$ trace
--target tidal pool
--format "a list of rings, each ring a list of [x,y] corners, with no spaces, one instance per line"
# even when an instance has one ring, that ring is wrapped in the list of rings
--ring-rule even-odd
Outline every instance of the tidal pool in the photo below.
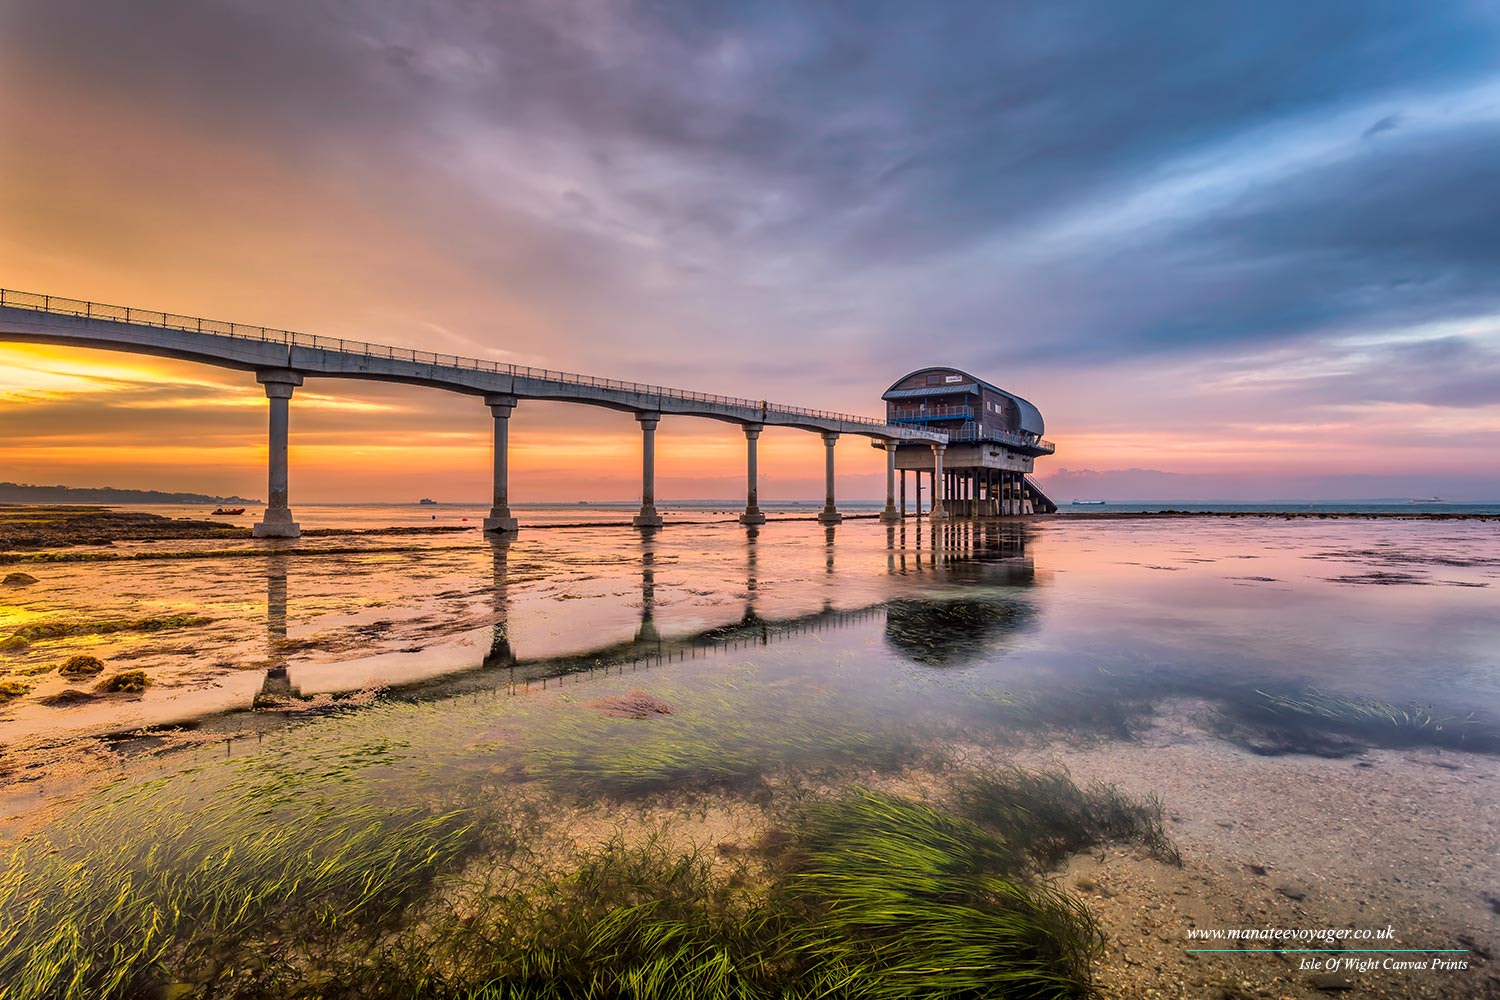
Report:
[[[1229,928],[1392,928],[1389,948],[1443,949],[1466,969],[1341,972],[1360,996],[1480,996],[1496,987],[1490,964],[1500,913],[1500,617],[1500,542],[1493,522],[1209,519],[926,524],[699,523],[653,533],[554,526],[496,545],[474,533],[265,543],[143,542],[75,550],[92,561],[17,563],[38,582],[0,591],[0,636],[31,636],[0,656],[1,679],[24,689],[0,707],[0,803],[12,851],[0,898],[0,996],[568,996],[1090,996],[1321,996],[1331,984],[1289,954],[1205,953],[1198,932]],[[99,657],[105,676],[140,669],[145,691],[111,694],[58,668],[77,654]]]

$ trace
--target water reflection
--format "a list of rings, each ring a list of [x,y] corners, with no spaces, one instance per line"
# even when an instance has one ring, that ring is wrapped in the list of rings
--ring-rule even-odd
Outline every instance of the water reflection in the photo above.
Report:
[[[661,639],[654,620],[654,614],[656,601],[655,590],[656,540],[657,532],[653,530],[641,530],[641,600],[640,623],[635,635],[635,642],[658,643]]]
[[[491,596],[494,619],[492,624],[489,648],[483,663],[483,667],[513,666],[516,661],[510,642],[510,611],[508,599],[508,559],[512,540],[509,536],[487,534],[486,538],[491,548],[492,579]]]
[[[960,666],[992,654],[1002,646],[1002,640],[1034,628],[1037,621],[1036,609],[1027,599],[990,599],[986,600],[914,601],[893,601],[887,605],[885,641],[911,661],[934,666]]]
[[[892,600],[886,604],[885,643],[910,661],[935,666],[965,665],[1006,648],[1008,639],[1037,628],[1039,618],[1033,596],[1023,592],[1037,583],[1034,563],[1026,554],[1025,527],[1015,524],[974,524],[961,522],[936,525],[933,534],[945,557],[943,583],[965,586],[963,597],[940,595]],[[923,572],[919,535],[915,567]]]
[[[745,583],[746,599],[741,624],[759,622],[755,606],[758,585],[757,568],[760,528],[754,524],[745,528]]]
[[[270,663],[260,689],[255,696],[254,705],[259,706],[277,703],[286,699],[300,696],[300,692],[292,685],[285,658],[288,616],[287,612],[288,590],[287,576],[289,556],[281,552],[274,552],[268,556],[266,566],[266,659]]]
[[[1189,615],[1201,599],[1180,589],[1158,595],[1144,589],[1185,579],[1151,565],[1130,572],[1158,574],[1134,585],[1129,614],[1161,606],[1132,624],[1112,596],[1119,586],[1109,579],[1101,604],[1076,586],[1060,594],[1042,586],[1032,552],[1035,529],[1021,523],[950,523],[823,527],[794,531],[749,528],[730,539],[644,531],[621,552],[590,548],[588,566],[570,583],[553,572],[537,575],[534,551],[513,540],[491,540],[476,596],[484,621],[471,626],[466,643],[381,651],[379,672],[311,659],[301,680],[313,690],[356,690],[375,681],[408,697],[434,699],[496,685],[488,670],[501,665],[522,685],[619,670],[638,671],[754,646],[769,647],[815,631],[846,650],[863,648],[857,634],[868,634],[893,662],[927,668],[984,668],[964,681],[1003,684],[1004,696],[982,702],[982,722],[993,731],[1028,731],[1122,739],[1151,724],[1160,704],[1187,697],[1214,705],[1218,735],[1258,754],[1307,753],[1342,756],[1372,743],[1454,741],[1455,747],[1491,748],[1494,726],[1442,712],[1406,710],[1403,692],[1368,692],[1369,700],[1330,701],[1286,652],[1264,645],[1219,642],[1226,620],[1200,616],[1202,632],[1185,631],[1161,616]],[[285,662],[290,649],[313,649],[316,635],[288,643],[288,554],[266,557],[264,642],[268,669],[253,702],[259,706],[301,697]],[[1052,547],[1044,549],[1049,570],[1078,570]],[[1042,613],[1044,592],[1048,603],[1073,602],[1046,621]],[[1193,564],[1212,565],[1198,550],[1184,550]],[[1101,574],[1090,553],[1089,571]]]

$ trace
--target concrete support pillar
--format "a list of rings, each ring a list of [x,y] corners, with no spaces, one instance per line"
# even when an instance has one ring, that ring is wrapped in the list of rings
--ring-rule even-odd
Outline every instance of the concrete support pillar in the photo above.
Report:
[[[897,510],[895,498],[896,486],[896,468],[897,442],[893,440],[886,440],[885,445],[887,463],[886,480],[886,502],[885,507],[880,516],[880,520],[884,523],[891,524],[898,523],[902,518],[902,513]]]
[[[747,502],[745,510],[738,520],[744,525],[757,525],[765,523],[766,519],[758,506],[758,478],[757,449],[758,439],[763,428],[758,424],[748,424],[743,427],[747,444]]]
[[[903,520],[907,515],[907,472],[903,468],[900,475],[900,515]]]
[[[976,469],[966,475],[966,489],[968,493],[969,508],[968,512],[971,519],[980,517],[980,471]]]
[[[922,487],[922,474],[921,470],[916,470],[914,474],[915,482],[915,501],[916,517],[921,518],[923,515],[922,496],[923,492]]]
[[[931,520],[939,520],[947,517],[943,507],[942,491],[938,485],[945,480],[942,463],[946,446],[941,444],[932,444],[934,457],[933,490],[932,506],[930,513]]]
[[[508,423],[516,403],[515,397],[506,395],[486,395],[485,400],[493,415],[493,492],[491,512],[483,521],[483,531],[494,533],[515,533],[518,529],[518,521],[512,516],[508,503]]]
[[[253,537],[272,538],[300,538],[300,526],[293,520],[288,501],[288,470],[289,402],[295,388],[303,384],[303,375],[289,370],[267,370],[257,372],[257,381],[262,384],[269,402],[268,501],[262,522],[253,525]]]
[[[833,432],[826,432],[822,435],[825,445],[825,471],[826,487],[825,506],[818,516],[818,520],[825,524],[839,524],[842,520],[842,515],[837,511],[835,501],[835,460],[834,449],[840,434]]]
[[[637,413],[636,418],[641,425],[643,437],[642,464],[642,505],[639,513],[633,520],[633,524],[638,527],[660,527],[663,523],[663,518],[657,513],[654,503],[654,433],[661,415],[655,412]]]

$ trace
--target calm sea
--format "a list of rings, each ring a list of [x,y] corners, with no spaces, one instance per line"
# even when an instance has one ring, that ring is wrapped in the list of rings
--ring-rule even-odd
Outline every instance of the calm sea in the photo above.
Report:
[[[1500,504],[1416,503],[1316,503],[1302,502],[1234,504],[1182,500],[1061,505],[1059,514],[1123,513],[1174,510],[1220,512],[1439,514],[1500,514]],[[388,526],[459,525],[478,523],[488,514],[489,505],[441,502],[433,505],[386,503],[347,504],[297,503],[292,509],[303,528],[367,528]],[[512,511],[522,524],[545,525],[616,523],[626,525],[639,508],[639,502],[513,503]],[[720,500],[660,502],[657,509],[667,520],[692,521],[736,518],[743,507],[743,502]],[[820,501],[762,502],[762,510],[770,516],[814,517],[823,505]],[[134,509],[175,517],[202,517],[213,510],[212,505],[160,505],[117,505],[124,509]],[[882,509],[883,501],[840,501],[839,510],[847,515],[874,515]],[[234,523],[251,523],[258,518],[260,507],[250,507]]]
[[[1109,944],[1091,966],[1111,996],[1218,996],[1225,981],[1275,995],[1313,996],[1296,967],[1261,956],[1188,955],[1190,927],[1396,927],[1396,948],[1494,949],[1500,874],[1500,525],[1480,520],[1148,518],[925,523],[777,521],[746,530],[732,504],[665,504],[667,528],[645,533],[625,527],[635,504],[516,505],[523,530],[512,540],[485,539],[480,505],[296,505],[303,527],[446,526],[469,532],[89,544],[5,567],[36,578],[0,591],[0,835],[16,839],[0,894],[0,926],[15,927],[0,969],[42,984],[52,975],[135,976],[118,996],[312,995],[293,986],[425,967],[420,953],[371,967],[400,944],[438,949],[435,927],[454,935],[431,960],[451,971],[524,932],[561,924],[505,909],[520,899],[591,901],[566,893],[668,870],[672,905],[692,914],[774,871],[808,808],[841,809],[875,825],[848,832],[859,852],[902,842],[949,873],[970,870],[948,834],[976,781],[1016,782],[1016,768],[1111,784],[1158,816],[1183,865],[1129,843],[1073,841],[1047,883],[1097,920]],[[1480,979],[1381,973],[1362,996],[1482,996]],[[887,862],[856,853],[842,876],[884,899],[881,878],[914,857],[905,849]],[[646,845],[627,872],[602,878],[599,859],[627,844]],[[1380,511],[1498,512],[1493,505],[1398,506]],[[100,674],[64,673],[72,656],[98,657]],[[110,693],[108,679],[139,670],[141,686]],[[773,514],[813,516],[811,504],[767,504]],[[145,508],[164,515],[204,516],[198,506]],[[1211,509],[1163,502],[1133,509]]]

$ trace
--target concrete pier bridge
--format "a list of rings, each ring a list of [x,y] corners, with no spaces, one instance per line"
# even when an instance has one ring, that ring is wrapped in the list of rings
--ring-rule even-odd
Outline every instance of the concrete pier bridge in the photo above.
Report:
[[[290,400],[306,378],[348,378],[408,383],[479,397],[493,418],[493,504],[483,526],[488,532],[513,533],[519,529],[508,502],[508,427],[513,412],[521,400],[554,400],[602,407],[633,413],[642,431],[642,504],[634,523],[641,528],[662,525],[654,497],[654,433],[663,416],[703,417],[740,425],[746,438],[747,502],[740,520],[748,526],[766,521],[758,505],[757,440],[765,426],[785,426],[820,434],[825,444],[826,499],[818,518],[827,524],[841,521],[835,498],[835,444],[843,434],[867,437],[887,454],[886,504],[880,519],[893,524],[903,516],[896,506],[896,456],[898,447],[929,447],[939,470],[948,434],[867,417],[456,356],[0,288],[0,341],[21,341],[154,355],[254,373],[269,401],[268,505],[262,521],[253,526],[257,537],[299,537],[289,498],[288,440]]]

